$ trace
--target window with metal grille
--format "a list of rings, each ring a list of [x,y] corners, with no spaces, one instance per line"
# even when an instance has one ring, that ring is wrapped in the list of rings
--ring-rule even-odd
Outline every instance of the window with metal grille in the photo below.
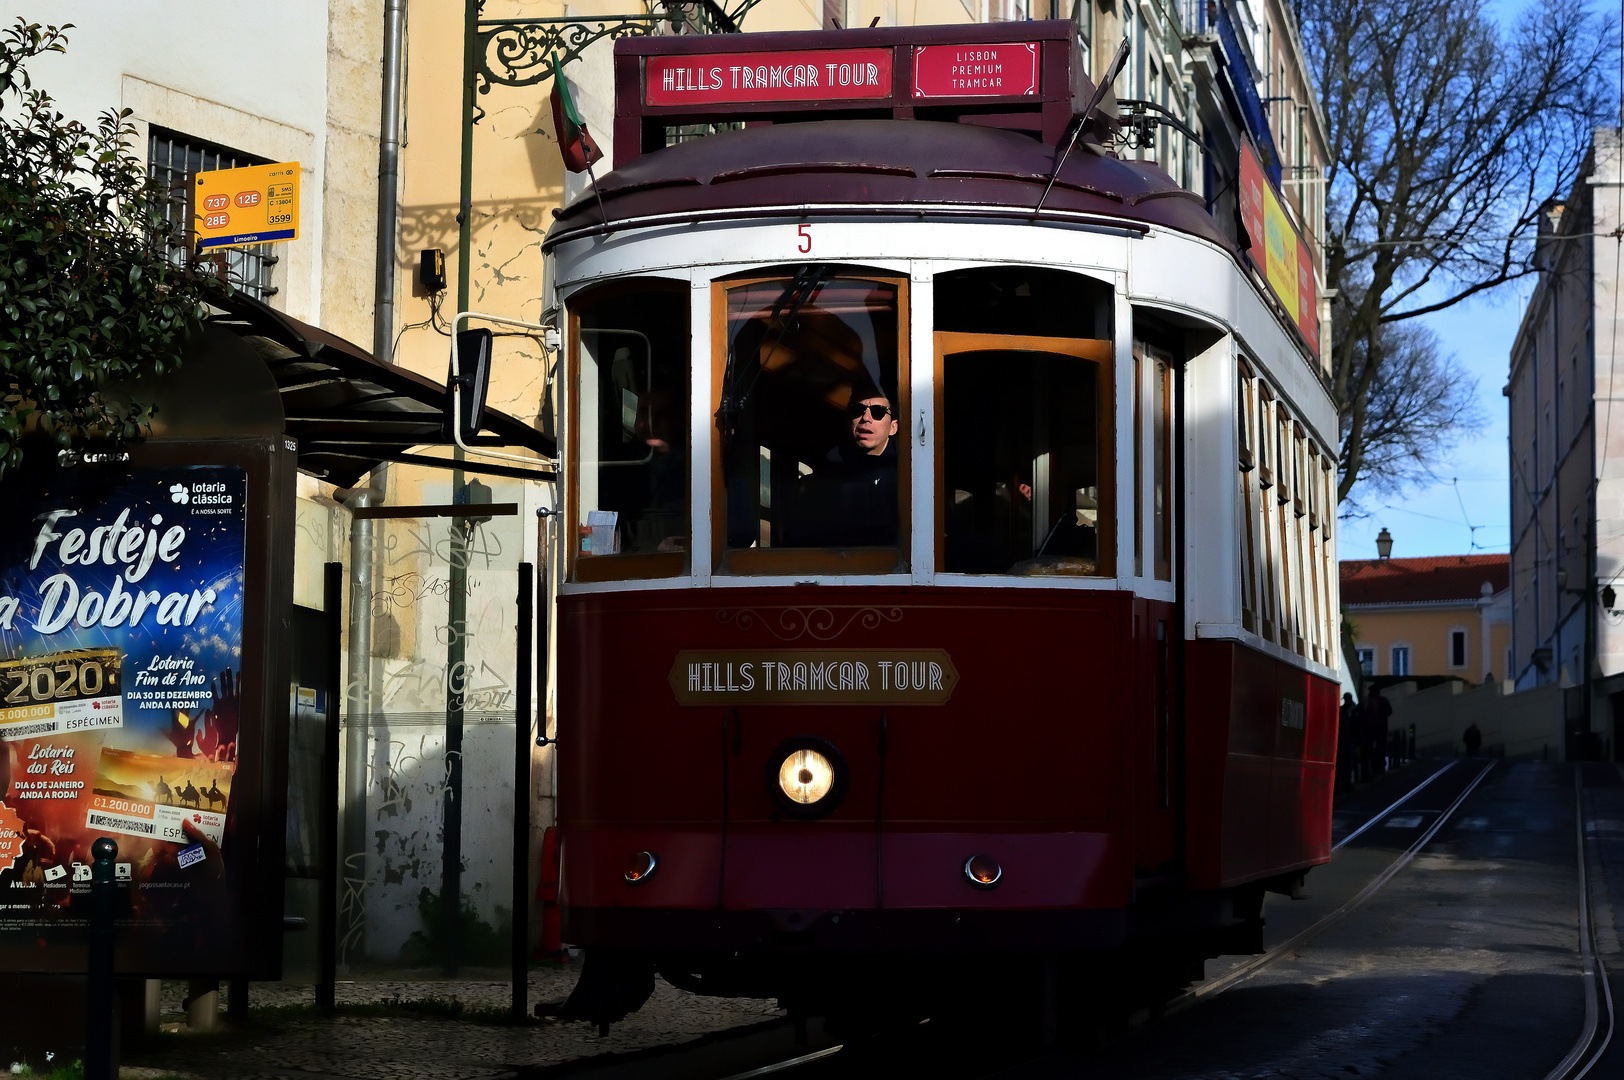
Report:
[[[154,125],[149,132],[149,174],[167,186],[173,195],[164,215],[165,232],[160,239],[170,260],[178,265],[186,261],[188,245],[188,195],[193,176],[198,172],[270,163],[266,159],[236,151]],[[270,244],[217,250],[222,271],[233,286],[256,299],[266,302],[279,291],[272,283],[272,271],[279,258]]]

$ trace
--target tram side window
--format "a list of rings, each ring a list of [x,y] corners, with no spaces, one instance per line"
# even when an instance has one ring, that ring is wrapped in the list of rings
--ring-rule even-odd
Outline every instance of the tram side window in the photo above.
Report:
[[[686,286],[647,281],[607,285],[570,304],[576,370],[570,495],[576,529],[573,564],[575,581],[672,576],[685,572],[689,532],[689,300]]]
[[[814,264],[794,272],[724,285],[726,328],[716,418],[725,501],[724,568],[737,572],[759,572],[825,562],[774,549],[836,549],[841,570],[880,572],[898,569],[902,494],[897,477],[906,474],[906,361],[900,329],[907,283]]]
[[[937,518],[941,538],[937,566],[946,573],[1075,576],[1112,574],[1111,396],[1111,286],[1080,275],[1037,267],[997,267],[948,272],[937,276],[934,295],[937,392],[939,396]]]

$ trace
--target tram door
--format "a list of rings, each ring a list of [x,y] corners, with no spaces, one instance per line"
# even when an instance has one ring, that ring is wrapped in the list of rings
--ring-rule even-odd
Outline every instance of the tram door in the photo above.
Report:
[[[1135,691],[1131,743],[1135,864],[1143,874],[1177,867],[1181,727],[1176,723],[1175,652],[1179,624],[1174,596],[1175,570],[1175,478],[1178,445],[1176,395],[1178,372],[1172,351],[1136,336],[1133,347],[1134,554],[1135,576],[1145,581],[1134,603]]]

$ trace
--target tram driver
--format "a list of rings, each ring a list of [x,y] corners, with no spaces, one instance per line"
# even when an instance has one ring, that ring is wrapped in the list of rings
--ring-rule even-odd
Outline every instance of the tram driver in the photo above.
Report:
[[[810,477],[802,506],[803,531],[810,543],[821,545],[890,546],[897,543],[897,445],[898,419],[888,394],[873,387],[855,390],[847,412],[848,424],[847,439],[835,445]]]

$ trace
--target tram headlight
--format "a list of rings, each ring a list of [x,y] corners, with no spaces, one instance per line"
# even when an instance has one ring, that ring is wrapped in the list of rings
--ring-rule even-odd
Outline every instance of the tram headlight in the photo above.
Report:
[[[801,818],[820,817],[832,811],[844,797],[847,786],[847,767],[844,758],[834,746],[825,740],[810,736],[801,736],[786,741],[769,757],[767,783],[768,793],[780,811],[790,816]]]

